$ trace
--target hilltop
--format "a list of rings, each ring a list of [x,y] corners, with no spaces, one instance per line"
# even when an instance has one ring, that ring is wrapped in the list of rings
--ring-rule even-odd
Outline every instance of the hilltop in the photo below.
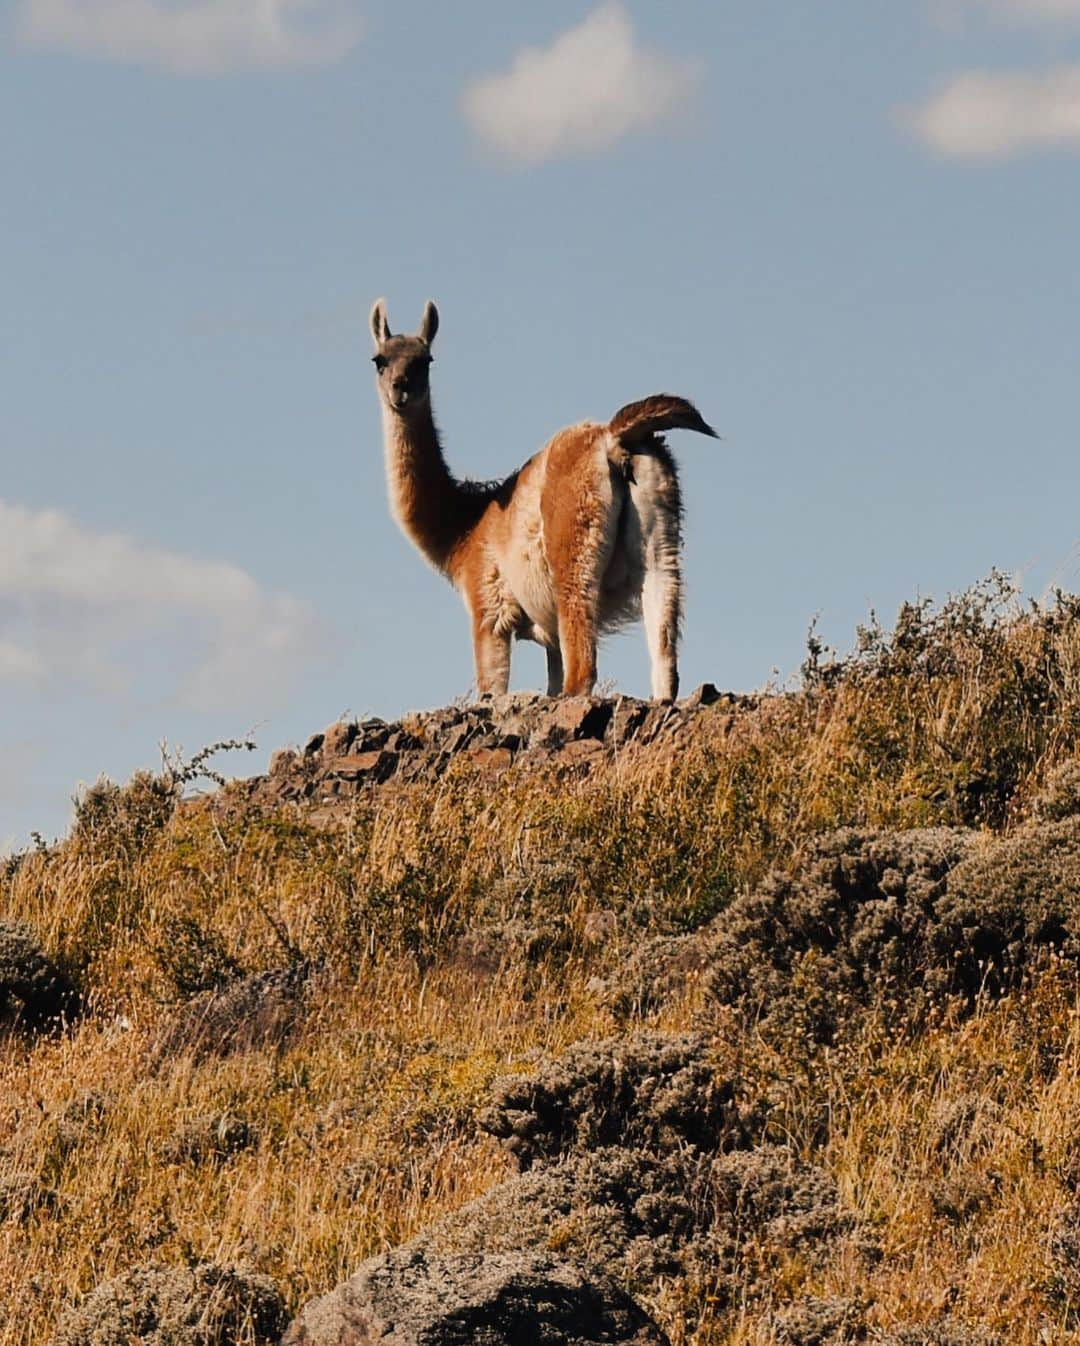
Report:
[[[263,1346],[358,1342],[389,1331],[388,1343],[535,1340],[818,1346],[1069,1342],[1080,1328],[1080,599],[1021,611],[994,580],[942,606],[906,605],[890,630],[871,620],[844,658],[811,641],[799,685],[741,698],[707,685],[672,708],[621,698],[512,697],[382,721],[339,722],[272,756],[266,774],[189,796],[202,762],[86,791],[67,839],[14,858],[0,874],[0,1195],[0,1346]]]

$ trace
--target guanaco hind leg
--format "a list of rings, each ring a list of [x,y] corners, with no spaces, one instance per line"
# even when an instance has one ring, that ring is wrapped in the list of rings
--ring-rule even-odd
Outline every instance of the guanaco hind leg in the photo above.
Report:
[[[671,701],[677,697],[679,683],[677,663],[682,604],[681,549],[681,512],[678,483],[673,464],[667,454],[636,456],[633,465],[633,481],[630,488],[631,508],[636,512],[640,533],[644,574],[641,593],[642,613],[650,659],[652,697],[658,701]]]
[[[595,683],[601,582],[611,558],[616,539],[619,516],[626,488],[623,482],[615,480],[607,457],[608,437],[603,427],[589,427],[585,432],[595,437],[590,451],[568,454],[564,465],[558,461],[559,438],[549,447],[548,480],[542,502],[545,545],[556,596],[559,644],[563,671],[562,692],[570,696],[591,694]]]
[[[681,601],[681,578],[676,555],[673,562],[654,561],[646,571],[642,591],[642,611],[651,664],[651,688],[653,699],[666,702],[674,701],[678,695],[679,681],[677,663],[679,624]]]
[[[478,694],[482,696],[488,694],[501,695],[506,693],[509,685],[511,646],[510,633],[497,633],[482,615],[473,619],[473,640],[476,683]]]

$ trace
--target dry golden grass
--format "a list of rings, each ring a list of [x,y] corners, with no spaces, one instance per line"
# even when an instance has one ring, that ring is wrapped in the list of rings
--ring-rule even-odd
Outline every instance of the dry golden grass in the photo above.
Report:
[[[813,835],[843,825],[913,826],[936,822],[1002,828],[1025,816],[1055,771],[1077,757],[1080,719],[1080,615],[1072,599],[1043,614],[1012,614],[987,590],[937,612],[912,608],[891,636],[871,630],[850,660],[810,659],[805,686],[734,713],[720,709],[678,758],[624,752],[612,769],[575,781],[512,771],[493,781],[455,766],[438,786],[378,791],[328,827],[290,811],[259,817],[227,802],[182,806],[151,780],[90,794],[67,841],[22,857],[0,877],[0,915],[26,921],[87,994],[89,1017],[65,1036],[28,1043],[12,1035],[0,1047],[0,1174],[30,1174],[53,1196],[22,1219],[0,1219],[0,1346],[40,1346],[65,1303],[116,1272],[145,1259],[241,1263],[274,1276],[294,1307],[506,1175],[506,1159],[472,1124],[492,1077],[533,1048],[556,1053],[579,1038],[625,1032],[598,1000],[591,978],[617,966],[644,933],[689,930],[721,911],[736,890],[795,858]],[[1074,1339],[1068,1306],[1047,1295],[1049,1232],[1080,1178],[1080,1023],[1072,971],[1063,967],[963,1023],[948,1016],[915,1038],[893,1038],[877,1019],[840,1052],[780,1058],[734,1023],[716,1049],[751,1088],[767,1078],[776,1127],[834,1174],[885,1250],[876,1266],[841,1249],[821,1266],[795,1258],[773,1274],[776,1302],[807,1292],[866,1301],[873,1324],[931,1320],[945,1308],[1022,1346]],[[238,975],[304,960],[327,969],[299,1033],[284,1044],[220,1057],[156,1056],[153,1045],[180,1001]],[[672,1294],[665,1321],[675,1341],[723,1346],[770,1341],[767,1301],[717,1316]],[[176,1158],[174,1141],[193,1120],[228,1114],[248,1123],[253,1145],[213,1161]],[[487,930],[490,950],[513,925],[554,930],[552,951],[532,961],[463,952],[461,934]],[[675,1031],[692,1024],[695,992],[650,1021]],[[950,1109],[968,1110],[955,1138],[941,1141]]]

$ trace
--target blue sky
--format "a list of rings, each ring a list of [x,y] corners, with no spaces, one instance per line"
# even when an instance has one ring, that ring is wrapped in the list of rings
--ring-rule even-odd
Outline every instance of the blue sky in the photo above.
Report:
[[[959,590],[997,567],[1016,573],[1029,593],[1080,585],[1076,454],[1080,287],[1080,0],[833,0],[684,0],[680,3],[332,0],[14,0],[4,12],[0,67],[0,247],[5,285],[0,337],[0,842],[63,831],[76,784],[156,763],[161,739],[189,750],[254,728],[261,750],[243,769],[347,712],[395,715],[467,693],[473,669],[462,604],[398,534],[387,509],[366,319],[373,298],[386,295],[394,329],[414,327],[429,295],[440,305],[434,402],[451,464],[469,476],[504,476],[562,426],[661,389],[691,396],[725,440],[673,435],[688,504],[683,680],[746,690],[798,668],[810,619],[842,647],[872,606],[888,618],[902,599]],[[644,636],[635,630],[605,648],[600,672],[631,694],[648,691]],[[541,685],[541,652],[518,647],[514,684]]]

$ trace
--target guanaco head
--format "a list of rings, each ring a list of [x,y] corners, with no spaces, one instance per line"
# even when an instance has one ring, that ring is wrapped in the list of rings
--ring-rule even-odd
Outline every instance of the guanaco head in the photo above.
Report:
[[[432,361],[430,348],[438,327],[438,312],[433,302],[427,301],[418,332],[410,336],[392,334],[389,328],[385,300],[378,299],[371,310],[370,323],[376,350],[373,360],[377,373],[378,390],[385,406],[397,415],[406,416],[426,406],[429,400],[429,367]]]

